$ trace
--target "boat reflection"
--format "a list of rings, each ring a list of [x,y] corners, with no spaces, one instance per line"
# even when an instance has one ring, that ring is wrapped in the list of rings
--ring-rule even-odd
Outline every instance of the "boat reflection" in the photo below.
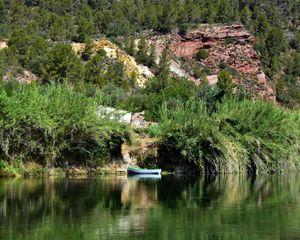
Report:
[[[161,178],[161,174],[138,174],[134,175],[130,175],[129,174],[128,179],[141,180],[160,180]]]

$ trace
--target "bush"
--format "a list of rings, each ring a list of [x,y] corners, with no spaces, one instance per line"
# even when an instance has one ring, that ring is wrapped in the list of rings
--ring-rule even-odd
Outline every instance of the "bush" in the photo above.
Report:
[[[249,100],[238,101],[230,98],[225,98],[222,102],[217,104],[215,111],[211,114],[208,113],[205,102],[197,102],[192,100],[184,105],[178,105],[175,110],[170,111],[164,106],[161,111],[162,113],[162,120],[161,127],[162,131],[159,149],[160,162],[162,166],[167,165],[175,166],[179,164],[188,164],[198,168],[200,172],[214,173],[219,172],[265,172],[270,173],[281,172],[287,169],[294,169],[299,168],[300,160],[299,156],[300,144],[300,113],[281,108],[270,103],[262,102],[253,102]]]
[[[196,53],[195,58],[200,61],[205,59],[209,56],[208,52],[204,49],[201,49]]]
[[[0,157],[7,162],[12,163],[18,160],[23,162],[34,161],[45,166],[52,166],[56,165],[65,166],[66,162],[70,160],[77,164],[82,165],[96,166],[113,157],[119,154],[122,142],[129,139],[129,133],[126,127],[116,122],[105,119],[101,119],[97,116],[96,112],[100,102],[97,102],[95,98],[90,98],[83,94],[76,92],[66,85],[52,85],[44,86],[24,85],[14,84],[10,83],[0,87],[0,116],[2,120],[0,122]]]

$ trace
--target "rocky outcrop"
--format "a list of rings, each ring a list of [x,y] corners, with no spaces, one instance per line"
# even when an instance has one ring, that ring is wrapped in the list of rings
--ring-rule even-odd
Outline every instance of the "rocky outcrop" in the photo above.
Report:
[[[202,25],[197,29],[189,32],[184,35],[173,34],[162,36],[153,36],[150,41],[156,45],[158,50],[158,56],[165,45],[170,43],[171,70],[175,75],[184,76],[197,83],[200,83],[200,79],[197,79],[194,74],[194,69],[209,69],[210,74],[207,77],[210,84],[216,84],[218,80],[217,76],[221,69],[225,67],[232,73],[235,82],[243,87],[255,97],[261,97],[275,102],[275,95],[273,90],[268,82],[264,73],[263,73],[259,55],[254,51],[253,46],[255,38],[241,25],[231,25],[227,26],[221,25]],[[195,59],[195,55],[200,49],[204,49],[209,54],[206,58],[199,61]],[[181,60],[185,60],[185,63]]]
[[[6,41],[0,41],[0,50],[7,48],[8,46]]]
[[[119,61],[123,62],[125,71],[125,75],[129,78],[131,78],[133,73],[135,73],[137,78],[137,82],[139,86],[143,87],[147,79],[152,77],[154,76],[152,73],[146,66],[138,65],[133,57],[129,55],[121,49],[116,45],[106,39],[105,39],[94,40],[93,45],[92,52],[95,53],[99,51],[100,50],[104,50],[106,53],[107,57],[119,60]],[[72,46],[73,50],[78,54],[80,54],[84,51],[85,45],[86,44],[78,43],[73,43]]]
[[[9,81],[9,80],[13,79],[20,83],[24,83],[29,84],[36,81],[40,80],[38,76],[31,72],[27,70],[25,70],[21,73],[15,73],[11,71],[6,72],[5,76],[3,76],[3,80],[5,81]]]

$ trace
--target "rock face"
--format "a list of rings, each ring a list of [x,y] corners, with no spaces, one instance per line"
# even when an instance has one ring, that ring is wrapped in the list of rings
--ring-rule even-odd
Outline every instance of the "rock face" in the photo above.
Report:
[[[8,46],[6,41],[0,41],[0,50],[7,48]]]
[[[29,84],[40,80],[38,76],[31,72],[27,70],[25,70],[21,73],[15,74],[9,71],[3,76],[3,80],[5,81],[9,81],[9,80],[13,79],[20,83],[22,83]]]
[[[218,81],[218,74],[224,68],[230,72],[236,84],[241,86],[255,98],[264,98],[272,101],[276,101],[275,94],[264,73],[262,70],[262,66],[259,55],[254,51],[253,46],[255,38],[241,25],[209,25],[201,25],[196,29],[189,32],[183,35],[176,34],[160,35],[156,34],[147,38],[149,43],[156,46],[157,57],[156,62],[158,63],[163,49],[168,45],[170,54],[170,69],[173,74],[182,77],[187,78],[193,81],[197,84],[200,84],[201,80],[196,72],[197,71],[205,70],[209,84],[214,86]],[[125,73],[129,78],[135,72],[139,86],[143,87],[148,79],[154,76],[148,67],[142,65],[138,65],[133,57],[129,55],[117,46],[106,39],[101,39],[94,42],[93,53],[102,49],[106,52],[108,57],[117,59],[123,62],[125,67]],[[195,55],[200,49],[204,49],[208,56],[201,60],[196,60]],[[84,44],[73,43],[73,49],[80,55],[84,49]]]
[[[152,73],[146,66],[138,65],[133,57],[129,55],[121,49],[116,45],[106,39],[98,39],[100,40],[95,40],[93,43],[93,47],[92,52],[96,53],[96,52],[100,50],[104,50],[106,53],[107,57],[111,58],[116,59],[123,62],[126,76],[129,78],[131,77],[133,73],[135,73],[137,78],[137,82],[139,86],[143,87],[147,79],[152,77],[154,76]],[[73,43],[72,46],[73,50],[78,54],[80,54],[83,52],[85,45],[81,43]]]
[[[209,69],[208,82],[213,85],[217,83],[217,76],[221,69],[225,67],[230,71],[236,83],[242,86],[255,97],[261,97],[275,102],[275,95],[264,74],[262,68],[259,55],[253,50],[254,37],[241,25],[231,25],[227,26],[221,25],[202,25],[197,29],[189,32],[184,35],[171,34],[169,35],[152,37],[150,41],[156,45],[159,53],[166,46],[166,42],[170,42],[171,71],[176,75],[184,76],[197,83],[201,81],[195,77],[193,72],[195,68],[202,69]],[[200,49],[204,49],[209,54],[206,58],[199,61],[195,59],[195,55]]]

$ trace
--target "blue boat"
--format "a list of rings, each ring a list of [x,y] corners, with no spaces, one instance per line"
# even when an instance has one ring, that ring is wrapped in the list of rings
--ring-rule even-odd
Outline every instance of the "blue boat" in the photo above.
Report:
[[[127,169],[127,174],[130,175],[144,174],[149,175],[160,175],[161,173],[161,169],[146,169],[135,167],[129,166]]]

